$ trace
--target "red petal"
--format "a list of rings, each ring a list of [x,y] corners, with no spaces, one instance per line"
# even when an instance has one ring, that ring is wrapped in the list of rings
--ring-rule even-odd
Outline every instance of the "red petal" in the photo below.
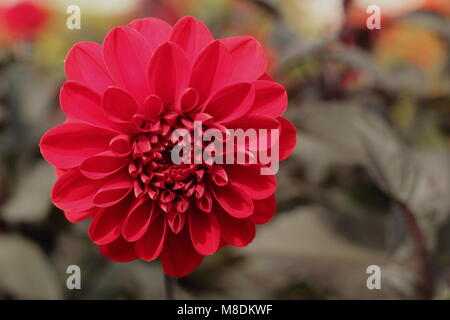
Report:
[[[101,106],[101,96],[96,92],[90,89],[81,83],[73,81],[68,81],[62,86],[60,94],[60,102],[62,111],[67,115],[69,119],[82,122],[96,126],[107,128],[111,127],[106,120]]]
[[[213,194],[216,199],[226,212],[227,212],[232,216],[238,218],[245,218],[253,214],[254,205],[251,199],[244,191],[237,187],[229,183],[227,185],[220,187],[213,184],[211,189]]]
[[[65,62],[65,72],[68,80],[72,80],[77,81],[87,86],[101,95],[106,88],[106,87],[113,84],[113,83],[105,66],[102,55],[102,50],[99,44],[91,42],[81,42],[72,47],[67,56]]]
[[[64,214],[67,220],[73,223],[75,223],[83,221],[90,217],[94,216],[98,211],[100,209],[96,208],[93,208],[91,209],[79,212],[67,211],[64,212]]]
[[[200,98],[200,103],[202,103],[220,89],[227,85],[230,81],[232,69],[231,55],[223,44],[218,41],[214,41],[206,47],[202,51],[197,58],[194,64],[190,83],[190,87],[194,88],[198,91]]]
[[[107,151],[87,159],[81,163],[80,168],[81,172],[87,177],[95,180],[104,178],[117,172],[121,169],[125,167],[129,162],[128,158],[122,157],[118,157],[111,152]]]
[[[94,217],[90,226],[89,231],[89,236],[91,240],[95,243],[99,245],[107,244],[112,242],[120,236],[122,232],[122,226],[129,208],[128,209],[129,204],[126,200],[116,205],[106,208],[99,211]]]
[[[98,207],[108,207],[112,206],[116,204],[125,198],[132,189],[132,182],[127,172],[123,171],[102,181],[104,183],[95,196],[93,202]]]
[[[254,214],[248,218],[254,223],[257,224],[263,224],[267,223],[271,220],[274,215],[276,211],[276,199],[274,194],[269,197],[265,199],[261,200],[254,200]]]
[[[169,276],[179,278],[187,275],[200,265],[204,257],[204,256],[197,253],[193,246],[189,235],[188,228],[184,228],[179,234],[174,234],[171,232],[167,232],[164,248],[161,254],[161,261],[164,273]]]
[[[264,199],[268,197],[275,192],[277,187],[277,183],[276,179],[274,175],[261,175],[261,167],[256,165],[245,166],[239,165],[228,165],[224,167],[232,184],[238,187],[249,195],[253,199]]]
[[[251,83],[245,82],[241,82],[226,87],[217,92],[206,104],[206,106],[203,112],[207,113],[214,117],[214,121],[224,123],[232,121],[239,118],[248,112],[254,101],[255,97],[255,92]]]
[[[157,258],[160,254],[164,246],[164,242],[167,230],[167,225],[166,220],[163,214],[159,214],[159,215],[154,222],[152,222],[149,228],[147,228],[146,232],[136,243],[135,248],[136,252],[140,258],[147,261],[151,261]]]
[[[150,120],[157,120],[158,116],[163,112],[164,108],[162,101],[158,96],[154,95],[150,95],[146,100],[143,107],[143,114]]]
[[[236,247],[244,247],[248,245],[254,238],[256,234],[255,224],[251,222],[250,218],[241,219],[237,219],[230,216],[219,207],[218,207],[213,211],[215,212],[219,222],[221,230],[221,236],[224,241],[229,244]]]
[[[106,65],[112,78],[117,85],[128,91],[142,103],[144,102],[149,90],[146,73],[151,55],[152,51],[144,36],[131,27],[118,27],[111,30],[106,37],[103,44],[103,54]]]
[[[66,123],[49,130],[42,138],[40,144],[41,153],[48,162],[59,168],[71,168],[80,165],[83,160],[109,149],[109,143],[115,133],[111,131],[81,123]]]
[[[103,108],[107,117],[112,121],[118,123],[129,123],[138,110],[138,103],[135,98],[131,96],[128,92],[120,88],[116,87],[108,87],[105,92],[103,96],[102,103]]]
[[[273,117],[277,117],[283,114],[286,110],[288,102],[287,94],[285,88],[279,84],[275,82],[258,80],[253,82],[255,90],[255,99],[254,103],[249,112],[249,114],[258,114]]]
[[[191,66],[183,50],[176,43],[167,42],[158,47],[154,53],[151,59],[148,76],[151,92],[160,97],[166,106],[171,106],[181,94],[187,86],[189,79]]]
[[[152,51],[157,48],[160,44],[169,40],[170,35],[172,31],[172,27],[166,22],[160,19],[152,17],[142,18],[133,20],[132,22],[127,25],[132,28],[133,28],[143,35],[148,42]]]
[[[280,160],[281,161],[287,158],[293,151],[296,145],[296,129],[294,125],[288,120],[284,118],[279,117],[277,119],[281,125],[280,136],[279,140],[280,142],[279,146]]]
[[[151,222],[153,214],[154,206],[154,202],[149,200],[148,198],[142,198],[136,202],[136,203],[130,210],[126,219],[124,223],[123,230],[123,236],[126,240],[131,242],[139,240],[144,234],[147,230]]]
[[[166,217],[167,217],[167,221],[171,229],[175,234],[179,233],[182,229],[184,225],[187,213],[181,213],[174,209],[167,212]]]
[[[138,258],[135,252],[134,243],[130,243],[126,241],[121,237],[118,237],[115,241],[105,245],[101,245],[99,248],[100,253],[107,258],[117,262],[129,262],[134,260]]]
[[[203,48],[211,42],[214,41],[214,38],[209,30],[203,23],[196,19],[192,17],[184,17],[177,22],[174,27],[170,39],[184,49],[185,52],[190,61],[193,62]]]
[[[65,211],[80,212],[90,209],[94,207],[93,201],[96,194],[102,185],[102,182],[90,180],[83,175],[81,173],[78,169],[72,169],[59,176],[53,188],[51,196],[52,202],[59,208]]]
[[[189,218],[189,226],[190,234],[194,248],[196,249],[199,254],[204,255],[211,255],[215,253],[218,249],[221,237],[220,236],[220,227],[217,219],[214,213],[206,213],[198,211],[192,211]]]
[[[232,57],[233,70],[232,81],[250,81],[258,79],[265,71],[267,67],[266,59],[263,48],[259,42],[253,38],[248,36],[241,36],[237,37],[226,38],[219,40],[226,46]]]

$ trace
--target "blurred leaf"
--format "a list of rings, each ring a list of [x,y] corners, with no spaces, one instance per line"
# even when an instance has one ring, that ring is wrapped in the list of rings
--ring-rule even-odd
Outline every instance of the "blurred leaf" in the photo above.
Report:
[[[0,287],[10,295],[19,299],[62,299],[60,286],[57,281],[57,277],[52,266],[38,247],[29,241],[17,235],[6,235],[0,235]]]
[[[43,220],[47,215],[51,206],[49,197],[55,178],[55,174],[53,168],[43,161],[39,161],[32,167],[25,172],[21,172],[18,184],[13,192],[12,196],[8,200],[1,209],[3,219],[8,222],[13,223],[22,223],[20,222],[30,223]]]

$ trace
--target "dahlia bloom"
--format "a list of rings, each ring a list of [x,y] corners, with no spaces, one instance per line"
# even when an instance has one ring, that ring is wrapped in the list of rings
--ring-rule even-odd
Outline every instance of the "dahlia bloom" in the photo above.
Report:
[[[279,159],[283,160],[291,153],[295,145],[295,127],[287,120],[281,117],[287,106],[287,96],[284,88],[272,80],[266,73],[266,59],[260,44],[251,37],[243,36],[215,40],[205,25],[191,17],[185,17],[172,26],[156,18],[138,19],[125,26],[115,28],[108,33],[102,45],[90,42],[77,43],[70,51],[65,62],[67,81],[62,87],[60,95],[61,108],[68,118],[65,123],[49,131],[43,136],[40,145],[44,158],[55,167],[58,177],[51,194],[51,201],[65,213],[66,218],[74,223],[90,218],[89,236],[104,256],[115,261],[126,262],[139,258],[150,262],[159,257],[164,271],[168,276],[181,277],[193,271],[202,261],[204,256],[213,254],[226,245],[241,247],[248,245],[255,236],[255,225],[267,223],[274,215],[276,206],[274,194],[277,183],[274,175],[261,175],[260,170],[263,164],[221,164],[205,162],[199,164],[173,163],[169,155],[174,146],[173,131],[180,128],[192,131],[194,122],[200,120],[204,129],[215,128],[223,132],[235,128],[280,129],[279,148]],[[254,150],[246,149],[240,151],[250,155]]]
[[[42,6],[33,1],[25,0],[26,1],[21,1],[11,4],[0,6],[0,27],[4,37],[5,37],[11,41],[15,41],[19,40],[24,41],[28,41],[33,40],[36,36],[44,27],[48,19],[48,11]]]

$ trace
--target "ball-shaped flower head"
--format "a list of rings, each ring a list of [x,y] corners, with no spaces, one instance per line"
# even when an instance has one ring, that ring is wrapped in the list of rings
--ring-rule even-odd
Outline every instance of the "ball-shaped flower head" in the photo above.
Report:
[[[208,161],[197,163],[174,163],[170,155],[175,144],[172,133],[177,129],[194,130],[194,122],[201,122],[203,130],[213,128],[225,133],[232,129],[279,130],[279,159],[283,160],[291,153],[295,145],[295,127],[281,116],[287,107],[286,90],[265,74],[267,60],[259,43],[251,37],[243,36],[215,40],[206,26],[192,17],[185,17],[172,26],[156,18],[139,19],[110,31],[101,45],[89,42],[78,43],[70,51],[64,64],[68,81],[63,85],[60,95],[61,108],[68,118],[65,123],[47,132],[41,140],[41,151],[45,159],[57,168],[58,178],[51,195],[52,202],[63,211],[69,221],[74,222],[91,219],[89,234],[92,241],[98,245],[103,255],[115,261],[126,262],[139,258],[150,261],[159,257],[165,274],[175,277],[182,277],[193,271],[207,255],[211,255],[226,245],[241,247],[248,245],[255,236],[255,225],[267,223],[274,216],[276,204],[274,194],[277,184],[275,175],[261,175],[262,163],[246,164],[220,164]],[[244,148],[236,144],[238,151],[249,157],[256,152],[254,144],[246,144]],[[275,139],[269,139],[265,149],[273,149]]]
[[[41,32],[48,20],[49,15],[46,8],[34,1],[28,0],[20,1],[10,4],[0,6],[0,29],[3,37],[7,38],[10,42],[23,41],[28,41],[32,40]]]

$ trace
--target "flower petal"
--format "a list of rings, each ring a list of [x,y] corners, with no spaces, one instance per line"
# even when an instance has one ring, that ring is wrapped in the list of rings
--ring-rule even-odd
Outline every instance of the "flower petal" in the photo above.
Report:
[[[97,213],[99,209],[97,208],[94,208],[79,212],[69,211],[64,211],[64,214],[67,220],[73,223],[75,223],[83,221],[90,217],[94,216]]]
[[[162,43],[168,41],[170,37],[172,30],[172,26],[166,22],[160,19],[152,17],[142,18],[136,19],[129,23],[128,26],[136,30],[143,35],[148,42],[150,46],[152,52]]]
[[[171,42],[167,42],[158,47],[154,53],[151,59],[148,72],[148,77],[150,85],[150,92],[160,97],[166,106],[171,106],[182,93],[187,86],[189,79],[191,67],[189,62],[183,50],[176,44]]]
[[[130,92],[139,102],[143,103],[148,95],[149,88],[146,73],[152,52],[149,43],[145,40],[144,36],[131,27],[118,27],[111,30],[106,37],[103,44],[103,54],[106,66],[110,74],[116,85]]]
[[[286,110],[288,102],[287,94],[285,88],[279,84],[275,82],[258,80],[253,82],[255,90],[255,99],[254,103],[249,112],[249,114],[258,114],[273,117],[278,117],[283,114]]]
[[[256,234],[256,230],[255,225],[249,218],[239,219],[234,218],[228,215],[222,208],[218,207],[214,209],[220,225],[221,231],[221,236],[224,241],[230,245],[237,247],[244,247],[248,245],[254,238]]]
[[[225,211],[235,218],[245,218],[253,214],[254,207],[251,199],[243,190],[236,186],[230,183],[229,183],[221,187],[211,184],[211,190],[215,198]]]
[[[261,175],[261,167],[257,165],[244,166],[240,165],[226,165],[225,168],[228,177],[232,183],[234,185],[238,187],[249,195],[253,199],[259,200],[264,199],[268,197],[275,192],[277,187],[277,183],[276,179],[274,175]]]
[[[126,171],[117,173],[117,174],[107,178],[104,182],[102,186],[97,193],[94,198],[93,203],[98,207],[108,207],[112,206],[116,204],[125,198],[132,189],[132,182],[130,177]]]
[[[254,214],[248,218],[254,223],[257,224],[265,224],[269,222],[272,218],[274,215],[276,211],[276,199],[274,194],[263,200],[254,200]]]
[[[127,242],[121,236],[114,241],[105,245],[99,246],[99,250],[101,254],[107,258],[117,262],[129,262],[134,260],[139,257],[136,254],[134,247],[134,243]]]
[[[87,159],[81,163],[80,168],[81,172],[87,177],[95,180],[104,178],[117,172],[126,166],[130,161],[125,157],[118,157],[110,151],[107,151],[94,156]]]
[[[204,255],[211,255],[215,253],[218,249],[221,237],[220,234],[220,226],[216,217],[213,213],[206,213],[199,211],[192,211],[189,217],[189,226],[190,236],[192,240],[193,245],[199,254]]]
[[[91,42],[80,42],[73,46],[66,57],[65,64],[65,72],[68,80],[72,80],[80,82],[101,95],[106,88],[106,87],[113,84],[113,82],[106,68],[102,55],[102,49],[99,44]]]
[[[167,225],[166,220],[163,214],[159,214],[156,218],[147,229],[145,233],[136,243],[135,248],[136,252],[140,258],[147,261],[151,261],[157,258],[160,254],[164,246],[165,239],[167,230]]]
[[[128,209],[129,204],[126,200],[116,205],[102,209],[95,215],[89,228],[89,236],[91,240],[95,243],[99,245],[107,244],[112,242],[120,236],[122,232],[122,228]]]
[[[217,91],[229,83],[233,68],[230,54],[224,45],[219,41],[214,41],[204,48],[197,58],[194,64],[190,83],[190,87],[194,88],[198,91],[200,98],[200,103],[204,102]]]
[[[196,58],[202,49],[211,42],[215,40],[208,28],[201,22],[193,17],[188,16],[181,19],[174,25],[170,40],[178,44],[185,51],[188,58],[192,63]]]
[[[128,241],[133,242],[139,240],[144,234],[147,230],[152,220],[157,214],[153,215],[154,207],[154,202],[149,200],[148,198],[142,198],[136,202],[129,212],[123,226],[123,237]]]
[[[101,105],[101,96],[96,92],[79,82],[73,81],[68,81],[62,86],[60,94],[60,103],[62,111],[66,114],[69,119],[82,122],[104,128],[111,128],[111,126],[105,118]]]
[[[102,99],[102,106],[105,113],[107,117],[112,121],[118,123],[128,123],[132,120],[134,115],[138,112],[138,103],[135,98],[131,96],[128,92],[120,88],[116,87],[108,87],[105,92]]]
[[[177,234],[170,232],[167,233],[163,251],[162,252],[160,257],[163,270],[168,276],[179,278],[187,275],[200,265],[203,260],[204,256],[197,253],[193,246],[191,241],[189,238],[189,233],[188,228],[184,228],[181,232]]]
[[[206,104],[206,106],[203,112],[207,113],[214,117],[214,122],[224,123],[232,121],[239,118],[248,112],[254,101],[255,97],[255,92],[251,83],[247,82],[240,82],[227,86],[216,93]]]
[[[257,40],[249,36],[239,36],[235,37],[226,38],[219,40],[226,46],[232,57],[233,71],[232,80],[235,81],[250,81],[258,79],[262,75],[263,75],[267,67],[267,62],[263,48]]]
[[[296,129],[294,125],[288,120],[284,118],[279,117],[277,119],[281,125],[280,130],[280,135],[279,140],[280,142],[279,147],[280,157],[280,161],[286,159],[293,151],[296,145]]]
[[[115,133],[108,130],[81,123],[66,123],[49,130],[42,138],[40,144],[41,153],[48,162],[59,168],[71,168],[80,165],[84,160],[97,154],[108,150],[110,140],[114,137]]]
[[[102,182],[90,180],[83,175],[81,173],[78,169],[72,169],[59,176],[52,190],[51,199],[55,206],[65,211],[80,212],[93,208],[94,204],[93,202],[95,195],[102,186]]]

